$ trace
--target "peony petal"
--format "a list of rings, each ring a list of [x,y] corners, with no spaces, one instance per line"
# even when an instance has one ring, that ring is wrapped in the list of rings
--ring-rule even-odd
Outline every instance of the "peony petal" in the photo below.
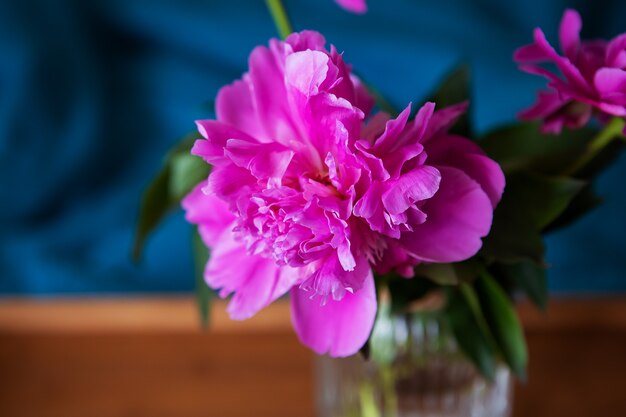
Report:
[[[370,93],[362,81],[355,75],[351,74],[350,78],[354,87],[354,91],[355,95],[353,104],[360,109],[364,113],[366,118],[370,114],[373,108],[376,103],[374,97]]]
[[[597,70],[605,65],[607,42],[601,39],[588,41],[581,43],[577,58],[576,65],[583,76],[587,81],[592,81],[594,75]]]
[[[220,237],[213,248],[210,258],[204,273],[207,284],[214,289],[221,289],[220,294],[222,298],[234,293],[227,309],[232,319],[239,320],[247,319],[282,295],[299,280],[299,271],[293,268],[285,267],[278,267],[273,260],[256,255],[251,255],[247,253],[244,243],[235,239],[234,233],[230,230],[226,230]]]
[[[580,45],[580,33],[582,26],[582,21],[580,15],[574,9],[567,9],[564,14],[561,23],[559,31],[559,38],[562,50],[571,62],[577,62],[577,56]]]
[[[263,137],[265,133],[254,107],[252,99],[249,77],[244,76],[243,80],[238,80],[231,84],[221,88],[216,97],[216,113],[217,119],[226,124],[234,127],[254,137]]]
[[[383,181],[389,179],[390,175],[385,168],[382,160],[375,156],[369,153],[370,144],[364,140],[360,140],[355,143],[355,148],[361,161],[367,166],[367,171],[372,181]]]
[[[426,102],[419,110],[416,115],[409,131],[403,133],[403,138],[399,139],[403,143],[409,142],[409,143],[422,141],[428,127],[430,121],[434,114],[435,107],[435,103],[431,102]]]
[[[352,143],[358,138],[358,134],[364,115],[362,111],[354,106],[348,101],[332,94],[323,93],[310,97],[299,109],[301,116],[301,123],[300,128],[303,132],[299,141],[300,151],[303,155],[308,155],[310,160],[316,169],[323,168],[323,161],[329,151],[337,155],[342,152],[344,156],[348,143]]]
[[[439,136],[437,141],[432,141],[427,144],[426,151],[428,155],[428,163],[439,166],[447,166],[459,169],[479,184],[483,190],[489,197],[493,207],[499,202],[505,187],[505,178],[501,168],[498,164],[487,156],[478,145],[463,137],[453,135]]]
[[[594,79],[594,84],[601,97],[604,98],[619,94],[623,95],[626,94],[626,71],[618,68],[602,68],[596,72]]]
[[[294,155],[293,151],[284,148],[282,145],[273,143],[265,143],[261,144],[244,140],[234,139],[227,140],[225,155],[238,166],[250,171],[250,173],[259,179],[269,179],[268,183],[272,186],[280,186],[282,178],[286,170]]]
[[[390,184],[376,181],[370,185],[365,193],[357,202],[354,207],[354,216],[365,218],[371,230],[392,238],[396,239],[400,238],[402,230],[410,230],[406,223],[406,216],[405,212],[397,214],[391,214],[386,211],[383,202],[383,196]]]
[[[347,293],[340,301],[330,300],[323,306],[319,298],[311,297],[311,293],[295,287],[291,291],[292,322],[298,336],[302,343],[309,347],[319,354],[328,354],[334,357],[345,357],[357,353],[367,340],[373,327],[377,308],[376,292],[372,272],[368,269],[361,288],[353,293]]]
[[[318,94],[321,84],[326,80],[329,69],[329,59],[328,55],[320,51],[316,51],[306,50],[308,51],[296,52],[287,57],[285,68],[285,80],[286,84],[296,89],[307,97]]]
[[[253,316],[259,311],[286,293],[296,284],[300,277],[298,269],[285,266],[278,268],[273,260],[259,257],[257,258],[253,268],[253,262],[249,262],[247,265],[250,269],[246,270],[240,268],[238,273],[246,273],[247,280],[242,286],[238,288],[228,305],[227,311],[232,319],[237,320],[244,320]]]
[[[570,100],[562,98],[557,92],[551,92],[539,91],[537,102],[531,107],[519,113],[519,117],[523,120],[531,120],[545,118],[557,111],[564,106],[569,103]]]
[[[219,165],[230,162],[224,157],[224,149],[228,140],[235,138],[255,143],[258,143],[251,136],[238,129],[220,122],[211,120],[197,120],[196,124],[198,131],[205,139],[196,140],[190,153],[201,157],[210,164],[215,165]]]
[[[597,107],[604,112],[614,116],[618,116],[621,117],[626,116],[626,107],[623,105],[619,105],[607,103],[600,103],[596,105],[598,106]]]
[[[548,70],[542,67],[530,65],[524,65],[519,67],[520,70],[526,72],[530,74],[536,75],[543,76],[550,80],[549,86],[555,89],[560,94],[567,93],[568,96],[585,95],[585,93],[581,93],[573,87],[568,84],[564,81]]]
[[[390,214],[395,215],[403,213],[417,202],[431,198],[437,191],[439,187],[441,176],[438,170],[431,166],[420,166],[401,176],[398,180],[385,184],[388,187],[382,195],[383,204],[386,210]]]
[[[546,123],[550,121],[552,117],[561,118],[564,125],[571,129],[577,129],[587,124],[591,117],[594,109],[588,104],[572,102],[571,104],[564,108],[564,110],[546,119]]]
[[[223,201],[214,195],[207,195],[201,190],[205,185],[203,181],[195,187],[181,202],[181,206],[185,211],[185,218],[188,222],[198,225],[200,235],[205,243],[209,247],[213,247],[223,232],[231,225],[235,219],[234,215],[228,210],[228,205]]]
[[[274,142],[287,143],[294,138],[298,138],[296,123],[292,120],[284,78],[284,44],[275,42],[273,50],[260,46],[254,49],[249,58],[249,76],[250,87],[253,92],[252,103],[258,114],[258,117],[263,128],[263,132],[259,132],[254,136],[264,142]]]
[[[236,200],[243,195],[250,195],[253,191],[257,191],[258,187],[255,179],[247,170],[231,164],[229,165],[214,167],[209,177],[207,186],[204,191],[207,194],[214,194],[227,201],[236,203]],[[235,206],[230,207],[232,210]]]
[[[514,53],[513,58],[517,63],[521,64],[534,63],[546,61],[550,58],[548,54],[546,54],[545,50],[535,44],[531,44],[518,48]]]
[[[617,68],[626,69],[626,33],[624,33],[611,40],[607,46],[606,53],[605,61],[607,66]]]
[[[409,119],[411,110],[411,106],[410,104],[394,119],[388,120],[385,125],[385,130],[377,139],[374,144],[370,149],[371,153],[379,157],[383,156],[387,153],[397,149],[398,142],[397,139],[405,128]]]
[[[309,30],[305,30],[300,32],[295,32],[291,34],[286,38],[285,42],[292,46],[294,52],[309,50],[324,50],[326,42],[324,36],[320,33],[315,31]]]
[[[410,113],[411,105],[407,106],[403,112],[395,119],[389,120],[386,124],[385,131],[368,150],[365,142],[361,142],[360,149],[382,160],[385,171],[381,177],[378,169],[370,162],[367,163],[375,169],[375,179],[384,179],[384,175],[388,175],[395,179],[399,177],[406,163],[422,153],[423,147],[420,142],[428,125],[428,123],[434,111],[434,103],[427,103],[421,107],[412,123],[407,124]]]
[[[364,256],[358,256],[353,258],[353,268],[349,271],[344,268],[336,252],[330,250],[329,255],[307,265],[302,272],[303,280],[301,288],[312,292],[311,295],[319,295],[323,301],[330,298],[334,300],[341,300],[346,294],[356,292],[363,286],[363,282],[370,268],[368,261]]]
[[[565,118],[561,117],[554,117],[552,118],[547,118],[541,126],[540,131],[544,134],[552,134],[556,135],[560,134],[565,123]]]
[[[368,120],[366,125],[362,128],[361,135],[362,139],[356,143],[362,142],[366,149],[370,147],[366,145],[372,145],[378,137],[385,131],[386,123],[392,118],[389,114],[381,111],[376,113]]]
[[[582,75],[577,67],[568,59],[560,56],[548,42],[544,34],[539,28],[534,31],[535,42],[538,47],[541,48],[556,65],[557,67],[569,82],[575,90],[588,95],[593,93],[588,83]]]
[[[458,119],[460,117],[467,111],[469,104],[467,100],[458,104],[449,106],[435,112],[430,119],[423,137],[422,143],[426,142],[431,138],[450,129]]]
[[[365,0],[336,0],[337,4],[338,4],[345,9],[353,13],[362,14],[367,12],[367,5]]]
[[[366,218],[372,230],[379,232],[385,233],[386,225],[384,218],[384,208],[382,202],[382,195],[384,191],[384,183],[377,181],[369,186],[365,193],[356,203],[354,207],[354,212],[355,216]]]
[[[407,170],[407,166],[409,162],[415,159],[422,161],[426,159],[426,155],[423,154],[424,146],[420,143],[411,143],[413,144],[408,144],[395,151],[390,153],[384,157],[383,162],[385,170],[391,178],[398,179],[403,172]]]
[[[464,260],[474,255],[480,248],[482,244],[481,238],[487,235],[491,226],[493,211],[491,202],[486,194],[477,183],[461,170],[449,167],[437,166],[442,176],[440,187],[434,197],[426,201],[421,208],[428,216],[427,221],[421,224],[413,226],[413,232],[404,233],[401,238],[401,243],[413,256],[424,261],[435,262],[456,262]]]
[[[380,275],[384,275],[393,270],[405,278],[410,278],[414,276],[414,268],[418,261],[409,255],[405,248],[400,245],[396,239],[385,239],[385,245],[387,246],[381,258],[377,260],[374,266],[375,272]]]

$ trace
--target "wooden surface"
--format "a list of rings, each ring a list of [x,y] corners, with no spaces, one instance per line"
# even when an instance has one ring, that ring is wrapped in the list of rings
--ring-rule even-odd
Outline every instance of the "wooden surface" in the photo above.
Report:
[[[28,300],[0,300],[0,416],[19,417],[207,416],[314,417],[313,380],[313,356],[299,344],[290,327],[288,305],[279,302],[249,321],[232,323],[226,316],[222,302],[213,308],[213,327],[209,333],[198,330],[196,311],[192,301],[184,298],[165,299],[79,300],[36,301]],[[520,307],[530,347],[529,383],[516,389],[514,417],[578,416],[626,416],[626,298],[555,300],[544,317],[525,304]]]

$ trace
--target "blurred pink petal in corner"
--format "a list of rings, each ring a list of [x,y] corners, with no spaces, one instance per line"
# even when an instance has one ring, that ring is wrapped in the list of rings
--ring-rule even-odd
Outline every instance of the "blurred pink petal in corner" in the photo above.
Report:
[[[336,0],[337,4],[338,4],[345,9],[351,12],[361,14],[367,12],[367,6],[365,0]]]

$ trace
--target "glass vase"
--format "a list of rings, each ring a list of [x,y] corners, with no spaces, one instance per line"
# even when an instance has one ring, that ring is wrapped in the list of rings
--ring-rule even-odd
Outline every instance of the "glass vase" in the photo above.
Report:
[[[370,342],[370,358],[366,361],[361,354],[346,358],[318,357],[317,362],[317,393],[318,413],[319,417],[507,417],[511,415],[512,392],[512,379],[508,369],[503,365],[499,365],[492,381],[487,381],[460,351],[445,322],[436,311],[419,311],[401,315],[379,314]]]

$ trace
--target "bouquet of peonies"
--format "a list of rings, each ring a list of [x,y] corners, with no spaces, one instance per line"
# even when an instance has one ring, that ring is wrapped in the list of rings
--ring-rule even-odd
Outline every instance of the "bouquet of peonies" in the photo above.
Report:
[[[534,106],[519,115],[526,123],[512,124],[477,139],[467,118],[469,78],[465,67],[453,72],[425,103],[396,110],[354,74],[337,49],[315,31],[292,32],[279,1],[267,1],[284,40],[274,39],[250,53],[248,71],[238,80],[220,89],[215,102],[215,119],[196,121],[198,132],[169,153],[164,168],[144,195],[137,237],[137,253],[146,235],[172,207],[182,203],[188,221],[197,226],[199,263],[202,271],[199,291],[202,309],[206,312],[209,292],[204,282],[223,298],[232,296],[227,310],[233,319],[246,319],[289,292],[293,325],[301,342],[318,353],[339,357],[353,355],[367,345],[382,301],[399,313],[432,291],[444,295],[443,312],[460,348],[484,375],[491,376],[499,357],[518,375],[523,375],[527,358],[523,334],[511,302],[517,292],[525,292],[540,308],[546,304],[546,291],[543,234],[571,223],[599,203],[592,182],[623,145],[626,110],[626,33],[608,41],[580,41],[581,18],[573,9],[565,12],[559,31],[562,56],[548,42],[539,28],[535,30],[533,43],[517,50],[514,56],[522,71],[547,77],[549,84]],[[365,12],[365,2],[344,0],[337,2],[354,11]],[[559,72],[550,72],[543,64],[552,63]]]

